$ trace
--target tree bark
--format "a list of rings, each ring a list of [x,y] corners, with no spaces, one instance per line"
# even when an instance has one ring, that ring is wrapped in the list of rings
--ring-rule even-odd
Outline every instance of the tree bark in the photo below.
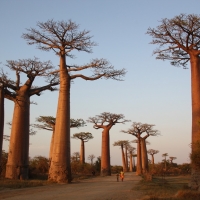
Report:
[[[30,100],[28,95],[27,92],[24,92],[23,89],[18,94],[15,100],[14,110],[12,124],[10,140],[10,145],[8,155],[8,159],[6,167],[6,173],[5,177],[7,178],[14,179],[21,179],[23,180],[28,179],[28,175],[29,155],[29,120],[30,104]]]
[[[147,152],[145,139],[142,139],[141,137],[141,144],[142,154],[141,152],[142,156],[142,169],[143,173],[147,173],[149,171],[148,168],[148,157]]]
[[[0,161],[1,163],[2,150],[3,142],[4,126],[4,89],[3,85],[0,85]]]
[[[80,163],[83,164],[85,163],[85,151],[84,140],[81,140],[81,144],[80,153]]]
[[[191,81],[192,101],[192,152],[193,154],[196,150],[195,144],[198,142],[200,142],[200,124],[199,126],[200,118],[200,57],[199,59],[198,55],[190,55],[191,71]],[[191,183],[191,187],[199,190],[200,192],[200,171],[199,167],[195,165],[196,164],[192,162],[192,170]]]
[[[136,173],[137,175],[141,175],[142,174],[142,170],[141,155],[141,142],[140,138],[138,138],[137,149],[137,168]]]
[[[127,146],[125,146],[125,159],[126,163],[125,161],[125,167],[126,167],[124,172],[127,172],[128,170],[128,157]]]
[[[129,171],[132,172],[133,172],[133,156],[131,152],[130,155],[130,162]]]
[[[109,130],[108,128],[104,128],[103,132],[102,133],[102,145],[101,162],[101,176],[109,176],[111,175],[110,160],[110,143],[109,134]]]
[[[123,144],[121,144],[121,148],[122,156],[122,161],[123,169],[124,173],[126,169],[126,163],[125,165],[126,161],[125,163],[125,157],[123,148]]]
[[[70,183],[71,181],[71,176],[70,155],[70,77],[67,71],[66,66],[65,55],[63,54],[64,55],[60,55],[60,85],[58,102],[55,128],[54,143],[52,157],[49,173],[49,180],[57,182],[66,182]]]
[[[152,160],[152,165],[154,165],[154,156],[155,155],[151,154]]]

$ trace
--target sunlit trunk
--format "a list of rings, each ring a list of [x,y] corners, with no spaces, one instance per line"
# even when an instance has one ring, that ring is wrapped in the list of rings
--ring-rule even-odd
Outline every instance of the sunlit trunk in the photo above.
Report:
[[[192,152],[193,154],[196,150],[195,144],[198,142],[200,142],[200,59],[198,56],[190,55],[191,69],[191,81],[192,101]],[[192,162],[192,170],[191,183],[191,187],[200,190],[200,171],[199,167],[195,165],[196,164]]]
[[[142,167],[143,173],[149,172],[148,171],[148,157],[147,152],[145,139],[141,139],[141,144],[142,154],[141,152],[142,156]]]
[[[125,167],[126,167],[124,172],[127,172],[128,170],[128,157],[127,146],[125,146],[125,158],[126,162],[125,163]]]
[[[85,149],[84,142],[85,141],[81,140],[81,144],[80,153],[80,163],[83,164],[85,163]]]
[[[130,155],[130,162],[129,171],[132,172],[133,172],[133,156],[131,152]]]
[[[49,154],[49,166],[50,166],[52,158],[53,148],[54,143],[54,139],[55,127],[53,127],[53,131],[51,139],[50,147]]]
[[[109,133],[109,129],[105,128],[104,129],[102,133],[102,145],[101,162],[101,176],[109,176],[111,175],[110,158],[110,144]]]
[[[70,183],[71,181],[71,176],[70,155],[70,76],[69,76],[66,68],[65,55],[61,55],[60,58],[60,85],[58,103],[57,107],[56,122],[55,128],[54,141],[52,157],[49,173],[49,180],[51,180],[57,182],[66,182]]]
[[[138,138],[137,149],[137,168],[136,173],[137,175],[141,175],[142,173],[142,169],[141,154],[141,142],[140,138]]]
[[[123,144],[121,144],[121,147],[122,159],[123,170],[125,173],[126,167],[126,163],[125,165],[126,161],[125,163],[125,157],[123,148]]]
[[[29,155],[29,120],[30,104],[29,97],[28,95],[23,93],[24,92],[19,92],[19,94],[16,98],[15,101],[13,117],[12,124],[9,149],[8,155],[8,159],[6,167],[6,178],[15,179],[28,179],[28,175]]]
[[[3,141],[4,125],[4,90],[3,85],[0,85],[0,161],[1,163],[2,149]]]

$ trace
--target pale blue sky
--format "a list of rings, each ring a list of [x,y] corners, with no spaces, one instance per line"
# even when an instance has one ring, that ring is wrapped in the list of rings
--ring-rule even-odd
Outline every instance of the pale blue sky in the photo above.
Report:
[[[169,61],[164,61],[156,60],[152,53],[156,46],[149,44],[152,38],[146,34],[148,27],[156,27],[162,18],[171,18],[181,13],[192,14],[199,14],[200,1],[196,0],[189,1],[183,0],[170,0],[166,1],[162,0],[95,0],[42,0],[19,0],[15,1],[9,0],[2,0],[0,3],[0,25],[1,29],[0,36],[0,61],[2,65],[6,63],[6,60],[13,60],[37,57],[43,61],[50,60],[56,67],[59,62],[59,58],[52,52],[43,52],[37,49],[36,46],[28,46],[25,40],[21,38],[22,33],[26,33],[26,28],[35,27],[38,21],[44,22],[49,19],[60,20],[68,20],[70,19],[80,25],[80,30],[90,30],[94,41],[99,44],[93,49],[93,54],[81,53],[76,53],[76,60],[67,59],[67,62],[72,64],[84,64],[95,58],[104,58],[109,60],[117,69],[126,68],[127,72],[123,82],[119,82],[112,80],[99,80],[91,82],[78,79],[71,85],[71,117],[87,119],[103,112],[108,112],[125,115],[126,119],[136,122],[155,124],[155,128],[161,132],[162,136],[147,139],[152,144],[147,147],[161,151],[155,157],[155,161],[158,162],[162,160],[162,154],[167,153],[171,156],[177,157],[177,163],[189,162],[189,157],[191,137],[191,99],[190,76],[190,68],[185,70],[171,66]],[[41,115],[50,115],[55,116],[56,112],[58,92],[44,92],[42,96],[32,98],[38,105],[31,105],[31,123],[35,123],[35,118]],[[115,141],[122,140],[135,140],[133,136],[119,132],[122,130],[126,130],[131,127],[131,122],[124,125],[117,125],[112,128],[110,132],[111,160],[111,165],[121,164],[121,159],[120,148],[111,146]],[[30,143],[30,156],[40,155],[48,156],[51,133],[44,131],[38,131],[35,136],[31,136]],[[92,128],[92,124],[87,124],[86,127],[72,130],[72,134],[84,131],[88,131],[92,133],[95,138],[86,144],[86,159],[89,154],[94,154],[96,157],[101,155],[101,130],[96,130]],[[13,103],[6,100],[5,107],[5,115],[6,121],[12,121]],[[71,152],[79,151],[80,147],[80,141],[72,139],[71,146]],[[5,134],[10,134],[9,128],[5,124]],[[4,142],[3,149],[8,150],[8,142]],[[42,84],[41,79],[33,85]]]

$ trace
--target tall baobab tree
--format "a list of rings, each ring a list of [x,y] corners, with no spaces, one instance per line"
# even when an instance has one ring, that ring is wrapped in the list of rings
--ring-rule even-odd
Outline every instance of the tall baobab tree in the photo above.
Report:
[[[103,176],[107,176],[111,175],[110,162],[110,139],[109,132],[113,125],[115,125],[119,123],[124,124],[125,122],[129,122],[129,120],[124,119],[124,115],[122,114],[113,114],[108,112],[104,112],[99,115],[97,115],[94,117],[90,117],[88,120],[88,122],[90,122],[94,124],[93,128],[94,127],[96,129],[103,129],[102,134],[102,143],[101,162],[101,175]]]
[[[194,152],[197,151],[197,143],[200,142],[200,127],[198,123],[200,120],[200,69],[199,67],[200,63],[200,41],[199,37],[200,33],[200,15],[191,14],[187,15],[185,14],[181,14],[171,19],[162,19],[161,24],[155,28],[149,28],[147,32],[153,39],[151,43],[160,46],[153,53],[157,55],[156,59],[166,60],[170,60],[172,65],[177,66],[183,66],[183,68],[186,68],[188,62],[190,62],[191,76],[192,105],[192,153],[196,153]],[[191,184],[191,188],[200,188],[200,168],[192,160],[192,169]]]
[[[91,161],[91,165],[93,165],[93,161],[95,157],[95,155],[91,154],[87,157],[89,158],[87,159]]]
[[[133,158],[134,152],[136,148],[129,145],[128,149],[129,155],[130,164],[129,169],[130,172],[133,172],[133,170],[135,163],[133,162]]]
[[[55,130],[56,118],[52,116],[41,116],[37,118],[36,117],[36,121],[42,124],[33,124],[32,126],[39,129],[47,130],[52,132],[51,142],[50,146],[49,157],[50,162],[51,162],[52,156],[53,147],[54,143],[54,134]],[[82,119],[70,119],[70,128],[77,128],[85,126],[85,121]]]
[[[66,64],[66,57],[72,58],[74,57],[72,53],[73,51],[92,53],[92,47],[96,45],[95,43],[91,41],[92,36],[89,35],[89,31],[84,30],[79,32],[79,25],[78,25],[70,20],[68,21],[60,21],[48,20],[46,23],[38,22],[37,26],[39,30],[33,28],[27,29],[28,33],[23,34],[23,38],[27,40],[28,44],[36,44],[39,49],[47,51],[53,50],[60,59],[59,69],[60,81],[60,86],[58,102],[57,111],[56,117],[57,121],[55,128],[55,145],[53,149],[53,153],[52,160],[49,172],[49,180],[52,180],[56,182],[71,182],[70,152],[70,87],[71,81],[77,78],[81,78],[85,80],[93,81],[101,78],[119,80],[124,76],[126,72],[125,69],[115,70],[113,66],[109,64],[108,60],[102,59],[93,59],[90,63],[80,66],[75,65],[71,66]],[[91,74],[87,76],[77,72],[85,71],[91,70]]]
[[[153,129],[153,126],[155,125],[149,124],[143,124],[139,122],[133,122],[132,127],[126,131],[122,130],[122,132],[130,134],[136,137],[137,139],[137,175],[143,174],[141,173],[143,172],[147,172],[148,170],[148,160],[146,148],[146,141],[144,140],[150,136],[155,136],[159,134],[159,132],[158,131]],[[142,172],[142,167],[143,167],[143,171]],[[143,162],[143,166],[142,165]]]
[[[150,155],[151,155],[152,160],[150,161],[152,161],[152,165],[154,165],[154,155],[160,152],[158,150],[150,149],[146,152]]]
[[[89,132],[79,132],[81,133],[77,133],[73,134],[72,138],[74,139],[78,139],[81,140],[80,156],[80,163],[83,164],[85,163],[85,142],[87,142],[91,139],[93,139],[93,137],[91,133]]]
[[[39,61],[36,57],[33,59],[27,59],[15,61],[11,60],[7,62],[6,66],[12,71],[16,72],[16,81],[12,84],[6,82],[8,81],[2,82],[7,89],[4,95],[6,98],[14,102],[14,108],[12,124],[9,150],[8,155],[8,159],[6,167],[6,173],[5,177],[12,179],[28,179],[28,173],[29,151],[29,129],[30,101],[30,97],[34,95],[40,96],[41,92],[47,90],[55,90],[54,86],[59,84],[58,79],[50,73],[55,70],[50,61],[44,62]],[[47,85],[40,87],[33,86],[33,83],[36,77],[44,77],[48,83]],[[23,85],[20,80],[25,77],[23,75],[26,75],[26,80]],[[3,71],[1,71],[0,76],[2,77],[5,75]]]
[[[169,157],[169,159],[172,165],[173,161],[173,160],[177,159],[177,157]]]
[[[162,157],[164,157],[165,169],[166,170],[167,169],[166,162],[166,158],[168,155],[168,153],[164,153],[163,155],[162,153]]]
[[[126,163],[125,155],[124,150],[124,146],[128,144],[130,142],[127,140],[118,140],[120,141],[114,142],[113,146],[120,146],[121,147],[122,161],[123,171],[126,172],[128,171]]]

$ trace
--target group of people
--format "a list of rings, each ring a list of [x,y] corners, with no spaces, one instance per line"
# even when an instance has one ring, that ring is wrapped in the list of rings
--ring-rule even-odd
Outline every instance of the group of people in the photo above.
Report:
[[[124,179],[124,173],[122,169],[120,173],[117,172],[116,177],[117,175],[117,181],[119,181],[119,176],[122,182]]]

